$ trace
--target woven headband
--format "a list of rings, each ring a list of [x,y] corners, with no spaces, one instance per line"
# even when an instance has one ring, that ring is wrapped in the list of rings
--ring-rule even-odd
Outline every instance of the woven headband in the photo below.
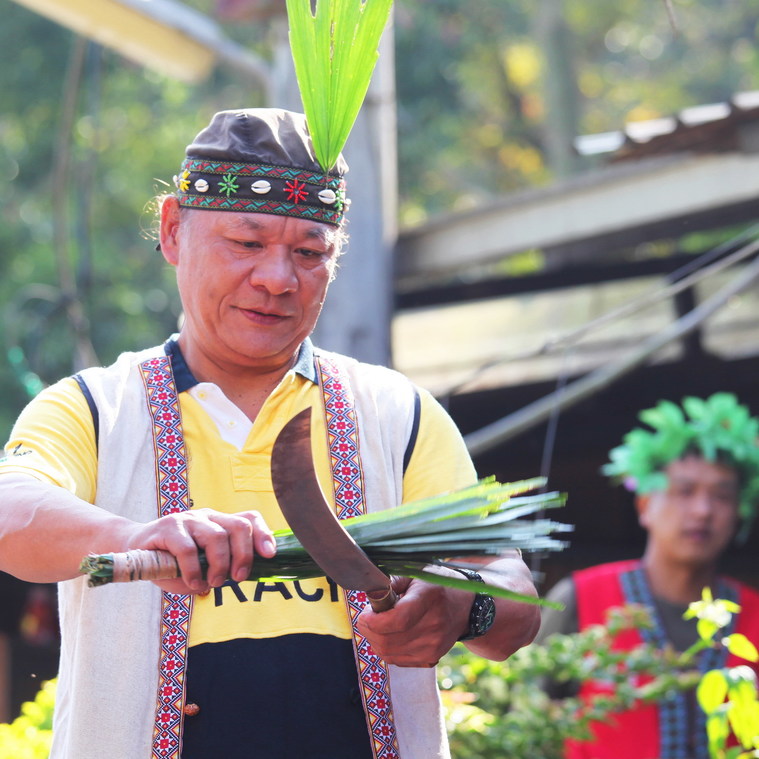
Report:
[[[350,201],[345,197],[346,185],[342,178],[309,170],[242,162],[229,162],[199,158],[186,158],[182,164],[180,173],[174,178],[180,205],[200,209],[265,213],[296,217],[341,226]]]

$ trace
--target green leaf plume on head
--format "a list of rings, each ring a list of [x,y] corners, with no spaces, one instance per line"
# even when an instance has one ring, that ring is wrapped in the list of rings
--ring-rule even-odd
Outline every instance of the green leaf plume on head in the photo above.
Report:
[[[287,0],[290,42],[299,89],[317,160],[326,173],[334,166],[347,139],[363,102],[378,55],[378,45],[392,6],[392,0],[315,0],[315,11],[312,13],[312,0]]]

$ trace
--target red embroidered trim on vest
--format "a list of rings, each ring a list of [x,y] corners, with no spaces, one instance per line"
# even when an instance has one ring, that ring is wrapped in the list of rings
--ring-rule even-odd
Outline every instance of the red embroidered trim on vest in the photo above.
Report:
[[[142,362],[140,369],[146,390],[153,428],[160,516],[189,509],[186,455],[177,395],[169,358],[159,357]],[[189,623],[192,607],[192,596],[164,592],[162,603],[161,648],[152,759],[179,759],[181,752]],[[340,519],[364,513],[363,478],[361,470],[354,399],[346,378],[332,361],[320,356],[318,361],[327,420],[328,439],[338,515]],[[378,759],[400,759],[390,697],[387,667],[383,660],[373,653],[367,640],[355,629],[355,621],[367,603],[365,593],[348,591],[346,599],[354,632],[354,648],[362,686],[362,697],[371,733],[373,754]]]
[[[160,357],[145,361],[140,366],[141,375],[145,386],[153,429],[159,508],[160,516],[187,510],[189,506],[186,455],[177,395],[169,357]],[[179,759],[182,743],[183,713],[189,624],[192,607],[192,596],[163,592],[162,599],[161,644],[158,686],[152,752],[152,759]]]
[[[359,515],[365,511],[358,431],[354,398],[346,376],[332,360],[319,356],[317,363],[319,368],[327,421],[328,440],[338,518],[342,519]],[[367,640],[356,628],[355,621],[368,602],[364,592],[346,591],[346,599],[354,634],[354,649],[361,682],[364,707],[371,733],[373,753],[376,759],[400,759],[389,689],[388,669],[384,661],[374,654]]]

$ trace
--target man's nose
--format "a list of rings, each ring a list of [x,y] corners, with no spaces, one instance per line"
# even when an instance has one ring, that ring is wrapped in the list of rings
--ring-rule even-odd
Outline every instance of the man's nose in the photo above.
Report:
[[[714,497],[708,491],[698,491],[693,496],[691,500],[691,511],[694,513],[707,518],[714,510],[716,505]]]
[[[257,257],[249,275],[249,283],[255,287],[262,287],[273,294],[283,294],[297,289],[297,278],[294,265],[288,249],[283,246],[272,246],[261,256]]]

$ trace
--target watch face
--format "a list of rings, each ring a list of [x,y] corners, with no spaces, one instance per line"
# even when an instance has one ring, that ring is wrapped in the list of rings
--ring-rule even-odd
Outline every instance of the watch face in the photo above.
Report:
[[[470,610],[469,623],[469,631],[458,639],[462,641],[467,641],[485,634],[491,627],[495,619],[496,609],[494,599],[490,596],[484,593],[480,594],[476,594]],[[485,583],[480,574],[475,571],[462,568],[455,569],[469,578],[469,579]]]
[[[458,640],[465,641],[482,636],[489,630],[495,619],[496,610],[495,603],[492,597],[484,594],[477,594],[471,608],[469,620],[469,629],[467,633]]]
[[[476,619],[472,620],[473,631],[477,635],[483,635],[488,631],[494,622],[495,618],[496,609],[494,601],[492,597],[483,595],[478,597],[478,602],[476,612]]]

